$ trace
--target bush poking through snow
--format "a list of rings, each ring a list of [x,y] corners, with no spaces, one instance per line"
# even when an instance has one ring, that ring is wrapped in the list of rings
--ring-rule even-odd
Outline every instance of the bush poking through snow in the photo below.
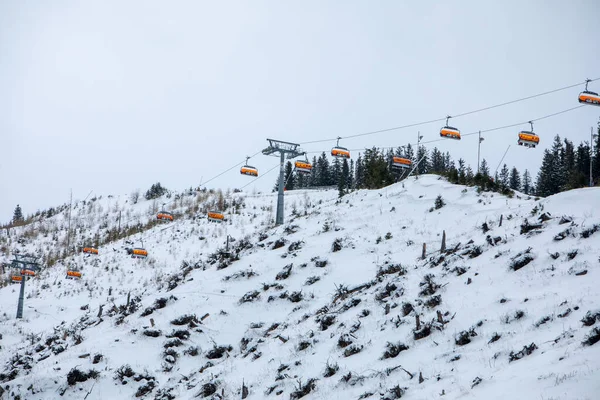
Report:
[[[92,363],[94,364],[98,364],[103,358],[103,355],[99,353],[98,353],[94,355]]]
[[[410,314],[414,309],[414,308],[412,304],[408,302],[404,302],[402,306],[402,312],[403,316],[406,316]]]
[[[385,275],[398,274],[398,276],[402,276],[406,274],[407,270],[399,264],[391,264],[383,266],[378,270],[377,274],[377,278]]]
[[[339,337],[338,342],[338,347],[343,348],[344,348],[352,344],[353,342],[352,338],[351,337],[349,334],[343,334]]]
[[[434,207],[436,210],[441,208],[446,205],[446,204],[443,199],[441,195],[438,195],[435,200],[434,205]]]
[[[153,337],[155,338],[158,337],[163,333],[159,330],[149,329],[147,329],[143,331],[144,336]]]
[[[177,338],[181,340],[185,340],[189,339],[190,335],[190,332],[187,330],[174,330],[171,334],[166,336],[168,338]]]
[[[205,354],[208,359],[213,359],[222,358],[225,353],[233,350],[233,348],[230,344],[226,346],[215,346]]]
[[[440,287],[437,283],[433,281],[434,275],[432,274],[428,274],[424,276],[423,280],[420,284],[419,286],[423,288],[418,295],[423,296],[429,296],[435,294],[436,292]]]
[[[320,277],[318,276],[312,276],[308,278],[307,279],[304,284],[304,285],[308,286],[313,284],[320,280]]]
[[[518,320],[524,317],[525,316],[525,312],[522,310],[517,310],[512,316],[508,314],[504,315],[501,319],[504,323],[508,324],[516,320]]]
[[[340,238],[336,238],[333,243],[332,246],[332,252],[337,252],[341,250],[342,250],[343,246],[342,245],[342,239]]]
[[[329,364],[329,362],[327,362],[325,369],[324,375],[322,375],[326,378],[330,377],[336,374],[336,373],[339,369],[339,367],[337,363],[333,364]]]
[[[152,392],[152,390],[156,387],[156,383],[153,377],[151,378],[153,379],[147,380],[146,384],[141,385],[136,392],[135,397],[142,397]]]
[[[431,296],[430,298],[426,300],[424,304],[429,308],[433,308],[438,306],[442,301],[442,297],[439,295],[434,295],[436,296]]]
[[[470,337],[473,337],[478,336],[473,327],[468,331],[462,331],[458,333],[455,337],[455,344],[459,346],[463,346],[470,343],[471,341]]]
[[[225,276],[223,279],[223,281],[235,280],[239,280],[243,278],[247,278],[248,279],[250,278],[258,275],[256,272],[251,269],[249,269],[244,271],[240,271],[231,275]]]
[[[582,322],[584,326],[590,326],[594,325],[596,321],[600,321],[600,310],[593,312],[590,309],[582,319],[581,322]]]
[[[328,261],[326,259],[322,260],[318,258],[314,258],[310,260],[315,262],[315,267],[319,268],[323,268],[327,265]]]
[[[167,348],[163,353],[164,360],[170,364],[174,364],[176,361],[179,355],[175,349],[171,348]]]
[[[179,326],[185,325],[187,324],[190,328],[197,327],[200,322],[197,318],[195,314],[187,314],[179,317],[171,321],[171,324]]]
[[[291,274],[292,268],[293,268],[293,264],[288,264],[276,275],[275,279],[278,280],[284,280],[288,278]]]
[[[376,294],[375,299],[380,302],[394,294],[398,287],[393,283],[390,282],[386,284],[385,288]],[[400,295],[401,293],[402,295],[402,289],[401,291]]]
[[[528,249],[519,253],[515,256],[511,258],[511,262],[510,267],[512,270],[516,271],[522,268],[527,265],[532,261],[534,260],[534,257],[530,254],[531,248],[530,246]]]
[[[413,335],[415,340],[419,340],[428,336],[431,334],[431,324],[427,323],[422,325],[420,329],[416,330],[418,329],[413,330]]]
[[[203,385],[200,392],[196,397],[200,396],[204,397],[208,397],[216,393],[217,389],[217,385],[214,382],[210,382]]]
[[[323,315],[316,317],[318,323],[319,321],[319,327],[321,331],[325,331],[326,330],[332,325],[335,323],[336,319],[335,315],[331,314],[325,314],[327,315]]]
[[[299,342],[298,346],[298,350],[301,351],[302,351],[308,348],[312,345],[310,341],[304,340],[303,340]]]
[[[303,241],[297,241],[291,243],[288,248],[288,252],[292,253],[301,249],[304,243]]]
[[[284,241],[286,240],[282,238],[275,241],[272,247],[272,250],[278,249],[285,246],[286,241]]]
[[[353,344],[345,348],[343,353],[344,357],[348,357],[355,354],[359,353],[363,349],[363,345],[358,346],[358,345]]]
[[[304,385],[302,384],[300,378],[298,381],[298,385],[296,389],[296,390],[291,393],[290,394],[290,400],[299,399],[305,396],[311,392],[311,391],[315,390],[316,386],[315,382],[318,380],[314,378],[310,378]]]
[[[168,341],[162,346],[165,348],[178,347],[183,345],[183,342],[179,339],[176,338]]]
[[[99,376],[99,372],[95,370],[90,370],[86,373],[83,372],[76,368],[72,368],[67,375],[67,382],[69,386],[72,386],[79,382],[84,382],[90,379],[94,379]]]
[[[398,356],[401,352],[409,349],[409,347],[404,344],[400,342],[396,343],[387,342],[386,348],[387,348],[381,358],[382,359],[394,358]]]
[[[287,297],[290,302],[295,303],[302,301],[304,297],[302,293],[302,291],[295,291],[290,294]]]
[[[532,343],[528,346],[524,346],[523,349],[516,353],[513,350],[509,355],[509,362],[515,361],[533,353],[533,351],[537,349],[538,347],[534,344],[536,343]]]
[[[386,394],[381,397],[380,400],[396,400],[402,398],[406,391],[406,388],[402,388],[398,385],[397,385],[387,390]]]
[[[587,229],[582,231],[581,236],[583,238],[589,238],[591,235],[600,230],[600,224],[595,224],[597,225],[593,225],[592,228]]]
[[[495,342],[501,338],[501,335],[496,332],[492,335],[491,339],[488,342],[488,344]]]
[[[550,316],[545,316],[540,319],[540,320],[535,323],[535,327],[539,327],[538,328],[542,325],[550,321],[552,321],[552,317]]]
[[[124,385],[128,383],[128,382],[126,378],[130,378],[134,376],[135,374],[130,365],[126,364],[118,368],[115,372],[114,379],[120,382]]]
[[[587,335],[582,343],[582,344],[587,346],[591,346],[600,341],[600,327],[595,327],[595,328],[591,330],[589,334]]]
[[[183,354],[195,357],[196,356],[199,354],[199,350],[197,346],[192,346],[187,349],[183,351]]]

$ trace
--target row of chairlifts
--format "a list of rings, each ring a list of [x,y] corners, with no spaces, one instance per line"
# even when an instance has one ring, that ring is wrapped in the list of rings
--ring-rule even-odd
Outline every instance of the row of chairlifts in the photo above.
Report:
[[[533,132],[533,121],[528,121],[531,125],[531,131],[523,130],[518,133],[518,145],[519,145],[531,148],[535,148],[539,143],[539,136]],[[446,124],[440,131],[440,136],[442,137],[459,140],[461,139],[460,131],[456,128],[448,125],[448,121],[452,116],[447,116]]]

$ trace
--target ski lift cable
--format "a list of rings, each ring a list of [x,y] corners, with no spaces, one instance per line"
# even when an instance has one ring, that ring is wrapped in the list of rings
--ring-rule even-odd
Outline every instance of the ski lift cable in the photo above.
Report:
[[[575,84],[559,88],[553,90],[495,105],[455,115],[454,117],[464,116],[518,102],[523,101],[568,89],[581,85],[582,83]],[[481,133],[485,133],[509,128],[525,124],[531,121],[538,121],[578,109],[585,106],[584,104],[531,120],[523,122],[482,130]],[[343,138],[351,138],[364,136],[412,127],[446,120],[446,117],[432,120],[380,130],[350,135]],[[247,162],[248,157],[246,160],[237,163],[231,167],[216,175],[203,183],[204,185],[214,180],[235,168],[242,163]],[[299,144],[321,143],[335,140],[339,140],[340,136],[335,138],[304,142]],[[445,140],[442,138],[418,143],[421,144],[427,144]],[[138,215],[121,222],[128,223],[138,218]],[[270,172],[278,166],[278,164],[265,173],[255,179],[258,179]],[[479,131],[465,134],[462,136],[467,136],[479,134]],[[304,153],[308,154],[320,153],[323,151],[313,151]],[[261,149],[248,158],[251,158],[261,153]],[[594,78],[583,83],[600,80],[600,78]],[[254,182],[253,181],[241,187],[241,190]],[[360,151],[365,149],[361,148],[359,149],[353,149],[350,151]],[[165,204],[170,204],[178,201],[175,199]]]
[[[477,135],[481,132],[482,133],[486,133],[501,130],[518,126],[532,122],[538,121],[553,117],[562,114],[573,111],[577,109],[585,107],[585,105],[579,105],[574,107],[560,111],[540,117],[533,119],[517,123],[481,130],[476,131],[464,134],[461,136],[466,136]],[[431,140],[418,142],[419,146],[420,145],[438,142],[441,141],[446,141],[445,137]],[[317,154],[321,153],[326,150],[320,150],[318,151],[311,151],[305,152],[308,154]],[[350,151],[358,151],[365,150],[365,148],[357,148],[353,149],[350,149]],[[381,146],[384,148],[392,147],[394,146]],[[415,143],[411,143],[412,146],[418,143]]]
[[[466,112],[453,115],[452,118],[455,118],[472,114],[492,109],[543,96],[579,86],[587,82],[587,79],[586,81],[551,90],[533,95],[494,105]],[[347,139],[381,133],[424,125],[436,122],[445,121],[447,117],[440,118],[390,128],[350,135],[341,138],[343,139]],[[338,136],[337,138],[314,140],[315,141],[300,142],[301,145],[307,144],[327,142],[338,140]],[[600,80],[600,78],[590,79],[589,82]]]
[[[581,85],[581,83],[578,83],[538,94],[488,107],[456,115],[455,117],[467,115],[497,107],[518,102],[564,90]],[[538,121],[575,110],[586,106],[584,105],[579,105],[574,107],[534,119],[528,121],[487,129],[481,131],[481,133],[486,133],[518,126],[533,121]],[[360,134],[348,136],[345,138],[351,138],[400,129],[422,125],[435,122],[444,121],[445,117],[433,120],[392,128]],[[205,184],[214,180],[235,168],[242,163],[247,162],[247,158],[245,161],[241,161],[206,181]],[[338,140],[338,138],[333,139],[328,139],[306,142],[301,143],[303,144],[315,143]],[[446,140],[443,138],[421,142],[418,144],[428,144]],[[139,218],[135,216],[121,222],[127,223]],[[461,136],[467,136],[479,134],[479,131],[464,134]],[[312,151],[304,153],[308,154],[317,154],[323,151]],[[249,157],[251,158],[261,153],[261,149]],[[358,148],[356,149],[351,149],[351,151],[361,151],[365,148]],[[175,203],[176,199],[164,204]],[[240,188],[244,188],[253,182],[248,183]],[[588,81],[592,82],[600,79],[596,78]],[[267,171],[268,173],[278,165]]]

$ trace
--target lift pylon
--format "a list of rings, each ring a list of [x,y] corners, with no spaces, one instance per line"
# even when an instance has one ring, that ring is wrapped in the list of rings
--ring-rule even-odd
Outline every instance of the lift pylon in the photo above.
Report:
[[[280,225],[283,224],[284,187],[284,166],[286,155],[289,160],[305,154],[299,148],[299,144],[276,140],[274,139],[267,139],[269,143],[269,147],[261,151],[265,155],[271,155],[275,153],[279,153],[280,159],[280,172],[278,188],[278,197],[276,219],[276,225]]]
[[[26,276],[34,276],[41,268],[37,261],[38,257],[27,255],[15,254],[15,258],[11,261],[10,268],[16,268],[19,273],[20,278],[21,276],[20,285],[20,291],[16,318],[22,318],[23,316],[24,299],[25,283],[27,279]]]

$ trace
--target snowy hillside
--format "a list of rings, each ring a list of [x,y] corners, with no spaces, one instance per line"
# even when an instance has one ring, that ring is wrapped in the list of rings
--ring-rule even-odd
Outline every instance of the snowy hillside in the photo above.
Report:
[[[426,175],[381,189],[356,191],[338,200],[337,191],[286,191],[286,224],[273,228],[276,194],[229,193],[224,200],[229,207],[227,223],[208,222],[203,213],[219,201],[217,194],[191,193],[136,204],[114,197],[78,205],[74,239],[81,247],[94,236],[106,237],[119,223],[138,233],[99,247],[99,256],[77,254],[46,269],[27,282],[24,319],[15,320],[19,284],[11,284],[0,289],[0,391],[6,399],[192,399],[197,398],[220,399],[596,399],[600,390],[600,188],[579,189],[538,200],[521,195],[512,198],[451,184],[436,176]],[[13,230],[9,244],[11,251],[43,253],[65,241],[66,217],[65,210],[30,227]],[[148,225],[163,201],[176,216],[175,222]],[[132,259],[124,249],[142,244],[149,251],[148,259]],[[77,265],[84,275],[81,280],[65,279],[66,265]],[[441,251],[443,231],[446,235],[445,251]]]

